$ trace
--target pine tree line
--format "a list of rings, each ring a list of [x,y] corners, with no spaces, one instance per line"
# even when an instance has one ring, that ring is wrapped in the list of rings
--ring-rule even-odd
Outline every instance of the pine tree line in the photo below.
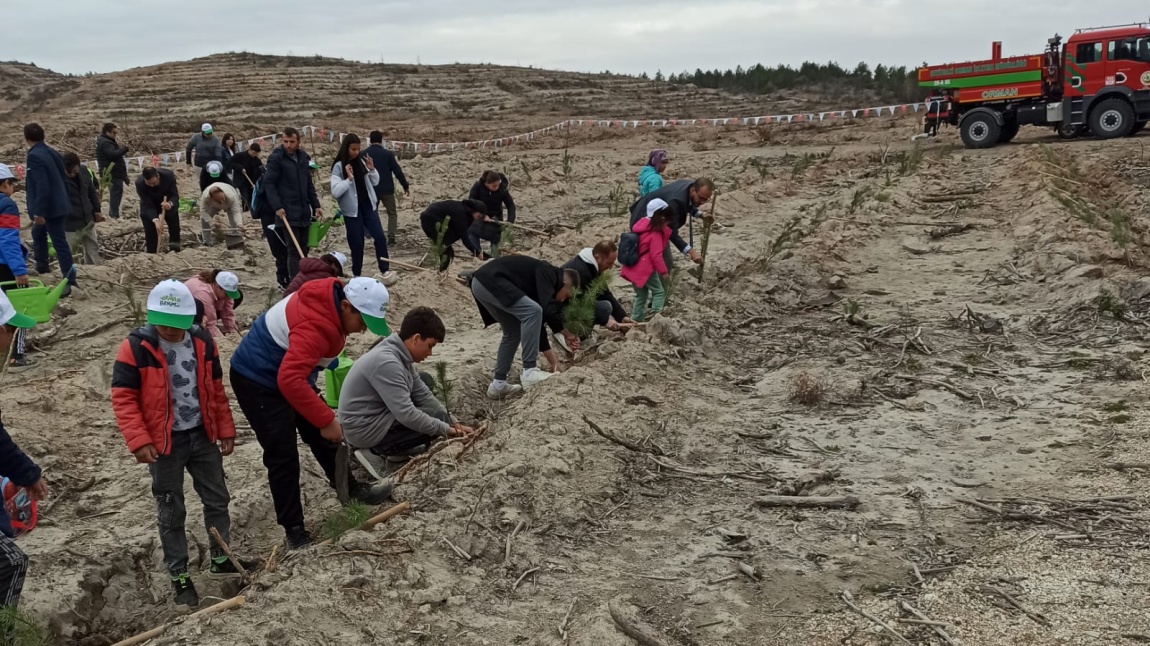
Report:
[[[683,72],[666,76],[659,70],[653,80],[682,84],[693,84],[699,87],[755,94],[767,94],[781,90],[802,89],[822,90],[832,94],[863,91],[873,93],[877,99],[889,102],[909,102],[921,99],[926,94],[917,86],[917,71],[913,68],[878,65],[872,69],[867,63],[861,62],[851,71],[834,62],[822,64],[806,62],[797,68],[781,64],[772,68],[759,64],[747,69],[740,66],[733,70],[709,70],[696,69],[694,73]]]

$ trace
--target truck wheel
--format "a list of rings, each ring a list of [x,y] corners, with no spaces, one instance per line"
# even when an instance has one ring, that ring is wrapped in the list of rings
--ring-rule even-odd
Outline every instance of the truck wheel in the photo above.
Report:
[[[1085,130],[1084,126],[1078,125],[1061,125],[1055,128],[1055,129],[1060,139],[1074,139],[1083,135]]]
[[[1016,122],[1007,122],[1002,128],[998,139],[998,143],[1003,144],[1007,143],[1013,140],[1020,130],[1020,125]]]
[[[1002,129],[998,124],[993,115],[983,112],[970,115],[961,122],[961,137],[966,147],[972,149],[982,149],[989,148],[997,144],[1000,138]]]
[[[1127,136],[1134,136],[1141,132],[1145,127],[1147,125],[1147,121],[1137,121]]]
[[[1123,99],[1115,98],[1104,100],[1090,112],[1090,128],[1097,137],[1104,139],[1117,138],[1127,136],[1135,125],[1135,118],[1133,107]]]

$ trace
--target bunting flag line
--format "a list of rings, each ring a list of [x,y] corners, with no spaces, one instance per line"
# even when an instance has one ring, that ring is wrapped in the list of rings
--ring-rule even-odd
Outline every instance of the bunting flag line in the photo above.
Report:
[[[732,126],[768,126],[773,124],[813,122],[840,119],[853,119],[887,115],[893,117],[925,109],[925,102],[896,105],[848,109],[816,113],[804,113],[742,117],[691,119],[647,119],[637,120],[571,119],[529,132],[490,139],[462,142],[420,142],[384,140],[383,145],[394,152],[438,153],[465,150],[500,148],[524,141],[534,141],[536,137],[577,127],[619,128],[623,129],[645,127],[659,128],[699,126],[721,127]],[[125,160],[129,170],[141,171],[149,162],[154,166],[169,166],[184,161],[185,151],[174,151],[146,156],[131,157]],[[301,136],[307,136],[331,143],[341,141],[347,133],[307,124],[299,129]],[[280,132],[237,142],[237,149],[242,152],[258,142],[269,154]],[[25,171],[23,164],[15,164],[14,168],[18,178],[22,179]],[[96,161],[85,162],[89,167],[97,168]],[[366,140],[366,135],[360,137]]]

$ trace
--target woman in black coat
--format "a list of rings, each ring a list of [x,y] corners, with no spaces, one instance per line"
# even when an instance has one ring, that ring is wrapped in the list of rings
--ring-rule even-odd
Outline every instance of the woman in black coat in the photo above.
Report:
[[[483,172],[481,177],[473,186],[469,194],[469,199],[482,201],[487,209],[487,215],[491,220],[504,221],[503,207],[507,206],[507,222],[514,223],[516,218],[516,207],[513,199],[508,190],[509,183],[507,177],[493,170]],[[475,248],[480,248],[481,240],[490,241],[491,257],[499,257],[499,242],[502,236],[502,226],[497,222],[481,221],[474,224],[469,232],[469,237]]]

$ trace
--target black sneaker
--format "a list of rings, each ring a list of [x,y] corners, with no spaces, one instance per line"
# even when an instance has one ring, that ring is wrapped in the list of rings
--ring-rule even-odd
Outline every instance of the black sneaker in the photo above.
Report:
[[[176,604],[194,608],[199,605],[199,597],[191,578],[187,572],[183,572],[171,577],[171,581],[174,592]]]
[[[285,529],[288,549],[295,550],[306,548],[312,544],[312,539],[306,528],[297,526]]]
[[[370,506],[376,506],[382,504],[390,498],[394,489],[394,485],[390,483],[385,483],[372,486],[358,484],[351,490],[350,495],[351,499],[356,500]]]
[[[230,559],[224,557],[224,560],[220,561],[213,559],[209,570],[209,577],[213,579],[223,579],[236,578],[242,576]],[[250,574],[262,566],[262,561],[239,558],[240,565]]]
[[[27,358],[25,355],[17,355],[12,358],[9,364],[10,368],[18,370],[33,367],[37,364],[36,360]]]

